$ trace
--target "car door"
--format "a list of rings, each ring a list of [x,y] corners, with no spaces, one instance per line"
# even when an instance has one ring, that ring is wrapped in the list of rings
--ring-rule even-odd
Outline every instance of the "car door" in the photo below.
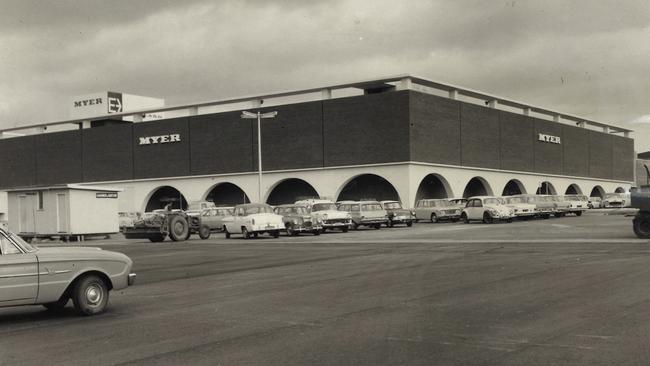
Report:
[[[34,303],[38,292],[38,282],[39,278],[37,256],[33,253],[24,253],[19,247],[6,237],[0,233],[0,306],[29,304]]]
[[[468,201],[466,208],[467,215],[470,220],[473,220],[482,219],[482,216],[478,217],[478,212],[481,208],[480,207],[480,200],[476,199],[473,199]]]

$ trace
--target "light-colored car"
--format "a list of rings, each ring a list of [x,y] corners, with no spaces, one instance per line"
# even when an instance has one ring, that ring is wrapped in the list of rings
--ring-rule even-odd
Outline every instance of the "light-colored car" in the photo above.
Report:
[[[119,226],[120,228],[125,227],[133,227],[135,221],[140,219],[140,213],[136,212],[118,212],[118,218]]]
[[[368,226],[373,227],[376,229],[380,229],[382,225],[386,225],[388,222],[388,213],[383,209],[378,201],[340,201],[338,207],[339,210],[349,212],[352,220],[352,228],[356,230],[361,226]]]
[[[506,196],[502,198],[506,206],[512,208],[515,216],[516,217],[525,219],[533,217],[538,214],[535,209],[536,205],[533,203],[528,203],[525,197],[511,196]]]
[[[565,195],[564,200],[568,202],[570,206],[569,207],[569,213],[573,213],[577,216],[581,216],[583,212],[588,209],[588,197],[583,195]]]
[[[462,209],[461,207],[447,199],[423,199],[417,201],[414,210],[415,212],[416,222],[422,220],[429,220],[433,223],[443,220],[457,221],[460,217]]]
[[[259,234],[268,233],[275,238],[279,237],[280,231],[286,229],[281,216],[275,213],[270,205],[257,203],[250,203],[235,206],[232,216],[224,218],[224,232],[226,238],[230,238],[232,234],[241,234],[244,238],[257,237]]]
[[[462,209],[466,206],[468,199],[466,198],[451,198],[447,200],[452,204],[452,205],[458,207],[462,212]]]
[[[293,236],[297,235],[302,232],[309,232],[315,235],[320,235],[322,228],[321,219],[312,217],[307,207],[302,205],[290,204],[276,206],[274,209],[275,212],[283,217],[283,221],[288,235]]]
[[[185,211],[188,216],[199,216],[205,209],[214,208],[215,208],[215,204],[213,202],[207,201],[191,201]]]
[[[537,216],[546,219],[550,218],[551,215],[555,213],[555,204],[550,196],[545,195],[529,194],[520,194],[511,196],[512,197],[520,197],[524,198],[526,203],[533,204],[535,205],[535,211]]]
[[[602,202],[602,208],[617,208],[629,206],[629,199],[626,203],[626,195],[623,193],[608,193],[603,196]]]
[[[597,197],[589,197],[588,204],[588,208],[591,209],[595,209],[602,208],[602,199],[603,198],[595,196]]]
[[[23,305],[42,305],[51,310],[61,310],[72,299],[75,308],[79,314],[86,315],[98,314],[106,310],[110,291],[123,289],[134,283],[136,275],[131,272],[132,260],[123,254],[99,249],[101,248],[75,247],[38,248],[29,244],[13,233],[0,229],[0,307]]]
[[[347,232],[352,223],[351,216],[348,212],[340,211],[334,202],[328,200],[318,199],[308,199],[306,200],[300,200],[295,202],[295,204],[307,207],[311,215],[316,219],[320,219],[322,224],[322,231],[334,229],[340,230],[343,232]]]
[[[571,207],[571,203],[566,200],[565,200],[564,196],[556,195],[548,195],[553,202],[555,206],[555,211],[554,215],[557,217],[564,217],[567,213],[571,213],[572,212]]]
[[[386,211],[388,215],[388,219],[387,226],[392,227],[398,224],[404,224],[408,227],[411,227],[414,220],[414,213],[410,210],[403,208],[400,202],[391,200],[387,200],[383,201],[380,201],[381,206]]]
[[[469,198],[467,203],[461,214],[461,219],[468,224],[472,220],[479,220],[485,223],[492,223],[496,221],[506,221],[510,222],[514,216],[514,212],[512,208],[506,206],[500,198],[492,196],[477,196]]]

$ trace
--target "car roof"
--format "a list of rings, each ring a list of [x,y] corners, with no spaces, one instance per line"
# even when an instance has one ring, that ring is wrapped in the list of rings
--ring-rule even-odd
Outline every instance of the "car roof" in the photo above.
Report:
[[[259,203],[248,203],[246,204],[240,204],[235,206],[236,208],[240,208],[259,207],[268,207],[271,205]]]
[[[481,199],[481,200],[485,199],[496,198],[500,198],[496,196],[473,196],[468,198],[469,199]]]
[[[393,200],[383,200],[378,202],[382,203],[400,203],[399,201]]]
[[[303,208],[306,206],[299,204],[283,204],[275,206],[275,208],[280,208],[295,207],[299,207]]]

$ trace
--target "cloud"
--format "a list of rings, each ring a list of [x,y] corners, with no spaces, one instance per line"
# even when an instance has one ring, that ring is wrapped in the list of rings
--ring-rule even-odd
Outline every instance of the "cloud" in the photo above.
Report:
[[[650,124],[650,115],[643,115],[641,116],[636,118],[629,122],[632,124]]]

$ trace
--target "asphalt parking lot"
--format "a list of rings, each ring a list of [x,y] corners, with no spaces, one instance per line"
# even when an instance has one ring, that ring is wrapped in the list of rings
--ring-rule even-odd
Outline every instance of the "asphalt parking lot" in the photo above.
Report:
[[[0,365],[103,365],[126,364],[149,365],[397,365],[650,365],[650,242],[634,237],[629,216],[605,214],[599,210],[579,216],[499,224],[419,223],[411,227],[291,237],[226,240],[220,233],[204,241],[194,238],[186,243],[127,241],[118,237],[84,243],[126,253],[134,260],[138,279],[137,285],[112,294],[109,312],[95,317],[76,317],[70,303],[64,314],[52,314],[37,306],[0,309]]]

